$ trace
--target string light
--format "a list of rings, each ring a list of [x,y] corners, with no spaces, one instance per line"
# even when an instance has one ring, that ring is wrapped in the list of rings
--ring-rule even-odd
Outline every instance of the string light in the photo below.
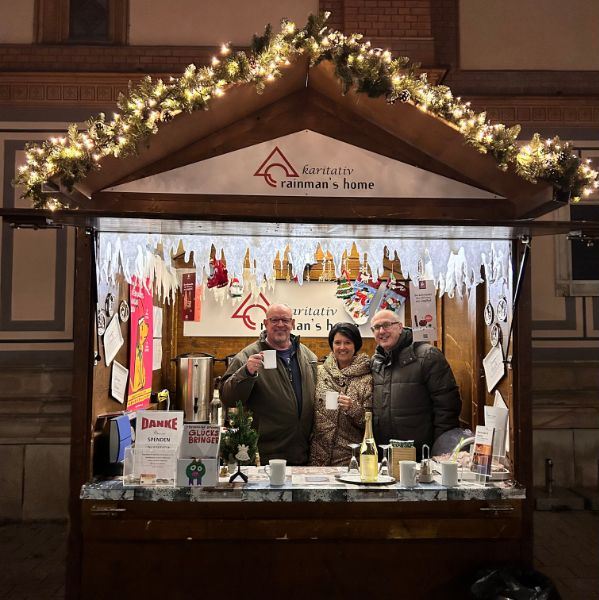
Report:
[[[541,140],[536,133],[531,143],[519,149],[516,141],[520,128],[488,123],[485,112],[475,113],[470,103],[454,97],[449,87],[429,84],[425,72],[416,77],[407,67],[409,60],[401,57],[395,60],[388,49],[375,48],[359,34],[345,34],[327,29],[324,23],[329,16],[326,12],[323,19],[310,17],[307,26],[299,31],[291,21],[284,21],[280,33],[273,36],[266,32],[261,49],[253,53],[249,61],[245,53],[236,53],[226,60],[223,68],[218,57],[212,57],[210,66],[188,65],[180,78],[170,77],[168,86],[160,79],[154,82],[147,76],[119,105],[122,113],[114,113],[109,123],[102,114],[91,121],[87,132],[79,132],[76,127],[69,128],[69,137],[52,137],[40,146],[30,145],[26,151],[26,165],[19,167],[16,182],[24,187],[23,197],[30,198],[36,206],[48,206],[51,201],[40,194],[41,185],[51,177],[68,179],[70,185],[84,177],[91,168],[97,168],[103,156],[119,156],[126,147],[136,146],[145,136],[158,131],[158,123],[165,122],[184,111],[206,108],[211,97],[222,97],[230,83],[253,82],[259,91],[280,76],[280,67],[290,65],[293,57],[308,52],[313,63],[325,59],[336,63],[338,75],[343,78],[345,91],[353,86],[373,96],[385,95],[390,103],[399,99],[456,127],[477,150],[494,155],[501,170],[513,164],[520,175],[533,182],[540,180],[549,181],[560,189],[572,191],[572,197],[587,196],[599,187],[598,173],[590,167],[590,159],[581,160],[570,145],[556,138]],[[231,46],[227,42],[220,47],[220,56],[231,56]],[[62,206],[59,200],[53,199],[55,206]]]

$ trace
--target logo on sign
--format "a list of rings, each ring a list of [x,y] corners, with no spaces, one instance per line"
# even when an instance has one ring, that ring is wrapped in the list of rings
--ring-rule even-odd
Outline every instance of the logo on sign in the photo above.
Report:
[[[259,294],[258,301],[253,301],[252,295],[250,292],[247,296],[231,316],[234,319],[241,319],[246,327],[254,332],[257,327],[257,321],[261,321],[262,317],[260,314],[261,318],[254,321],[250,313],[256,309],[263,311],[264,315],[266,315],[267,308],[271,305],[266,297],[261,293]]]
[[[299,177],[298,173],[281,151],[277,145],[263,162],[253,175],[263,177],[267,184],[272,187],[277,187],[277,181],[271,173],[271,170],[276,169],[282,169],[287,178],[294,177]]]
[[[142,421],[142,430],[150,428],[154,428],[161,427],[169,429],[177,430],[177,418],[169,419],[149,419],[143,416]]]

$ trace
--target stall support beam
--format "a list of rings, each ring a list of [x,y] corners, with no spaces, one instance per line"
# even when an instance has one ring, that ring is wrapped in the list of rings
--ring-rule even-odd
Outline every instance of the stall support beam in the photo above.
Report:
[[[70,463],[69,511],[70,518],[69,523],[66,589],[66,598],[70,600],[81,598],[82,522],[82,505],[79,496],[82,485],[89,480],[91,460],[91,404],[94,360],[93,351],[93,329],[95,322],[92,304],[92,289],[97,285],[93,278],[93,237],[89,229],[79,226],[76,230],[76,250],[73,324],[74,346]]]
[[[512,361],[514,388],[514,399],[513,408],[518,426],[518,430],[514,432],[516,462],[515,467],[515,477],[528,491],[523,505],[522,522],[523,529],[522,540],[522,556],[531,566],[533,559],[533,513],[532,482],[532,404],[531,400],[532,386],[532,328],[531,269],[525,268],[530,249],[530,241],[516,244],[515,259],[521,266],[518,283],[519,296],[514,301],[514,306],[518,305],[518,309],[514,311],[514,319],[512,323],[515,335],[513,350],[516,360]]]

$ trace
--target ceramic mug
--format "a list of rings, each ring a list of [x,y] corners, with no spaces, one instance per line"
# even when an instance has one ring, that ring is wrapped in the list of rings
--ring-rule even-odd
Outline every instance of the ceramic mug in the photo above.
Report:
[[[407,487],[416,487],[416,473],[417,465],[416,461],[403,460],[399,462],[400,472],[400,485]]]
[[[262,350],[263,360],[263,365],[264,369],[277,369],[277,359],[276,350]]]
[[[456,487],[458,484],[458,466],[457,462],[451,462],[447,461],[445,462],[441,462],[441,482],[443,486],[448,487]]]
[[[327,391],[325,397],[325,403],[326,409],[331,410],[336,410],[338,407],[338,402],[339,392],[333,391]]]
[[[265,466],[264,469],[270,479],[270,485],[275,486],[280,486],[284,485],[285,481],[286,473],[286,459],[271,459],[268,465]]]

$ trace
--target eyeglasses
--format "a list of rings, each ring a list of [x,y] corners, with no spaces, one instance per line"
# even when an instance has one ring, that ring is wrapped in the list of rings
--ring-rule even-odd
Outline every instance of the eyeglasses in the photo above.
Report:
[[[279,323],[286,325],[292,324],[291,323],[293,319],[291,318],[269,318],[267,319],[272,325]]]
[[[381,330],[387,330],[391,329],[391,327],[395,325],[399,325],[398,321],[391,322],[387,321],[387,322],[380,323],[372,326],[370,331],[377,332]]]

